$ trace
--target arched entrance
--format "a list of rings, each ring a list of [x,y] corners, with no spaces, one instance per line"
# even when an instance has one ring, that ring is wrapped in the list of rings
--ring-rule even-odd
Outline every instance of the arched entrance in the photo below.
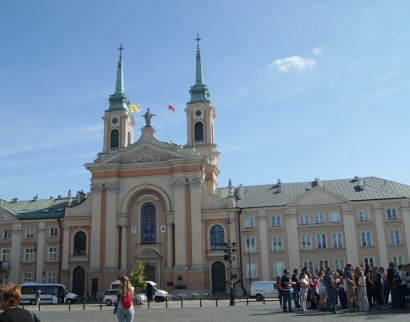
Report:
[[[212,293],[225,293],[226,291],[226,273],[225,266],[222,262],[218,261],[213,264],[211,268],[212,280]]]
[[[72,292],[80,297],[84,296],[85,294],[85,271],[83,267],[79,266],[73,270],[73,288]]]

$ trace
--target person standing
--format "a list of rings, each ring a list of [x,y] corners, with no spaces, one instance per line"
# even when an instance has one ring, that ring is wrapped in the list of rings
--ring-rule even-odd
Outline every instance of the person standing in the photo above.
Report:
[[[278,299],[280,303],[280,307],[282,308],[283,293],[283,289],[281,283],[281,277],[279,276],[277,276],[276,283],[278,291]]]
[[[129,281],[128,276],[123,276],[119,278],[121,283],[118,289],[119,298],[118,303],[117,312],[116,310],[117,317],[119,322],[129,322],[133,321],[134,314],[134,310],[132,298],[133,297],[134,289]]]
[[[403,311],[407,311],[410,309],[408,309],[406,304],[407,286],[407,281],[406,276],[407,278],[406,266],[404,265],[399,265],[399,269],[396,273],[396,277],[397,297],[397,302],[398,308],[402,310]]]
[[[333,275],[333,269],[329,266],[326,271],[325,282],[325,287],[327,296],[328,294],[329,302],[329,311],[333,314],[337,313],[336,312],[335,306],[336,300],[336,295],[338,291],[339,293],[339,289],[335,282]]]
[[[397,305],[397,290],[394,277],[395,277],[395,264],[392,262],[390,262],[389,267],[387,270],[387,278],[391,292],[391,308],[394,309]]]
[[[41,292],[39,289],[36,295],[35,294],[36,304],[36,308],[39,309],[41,300]]]
[[[358,299],[359,311],[363,312],[367,312],[369,311],[369,307],[367,295],[366,290],[366,278],[363,273],[362,269],[359,265],[358,267],[357,265],[355,274],[357,282],[356,281],[357,287],[357,295]]]
[[[298,275],[298,269],[294,269],[294,274],[293,274],[291,279],[294,284],[292,284],[293,286],[293,290],[292,297],[294,302],[295,308],[300,308],[301,306],[299,302],[300,294],[300,285]]]
[[[292,310],[291,303],[291,298],[292,288],[297,284],[288,277],[290,273],[288,269],[284,269],[284,274],[281,279],[281,283],[283,290],[283,312],[287,313],[288,312],[295,312]]]
[[[19,285],[11,284],[6,285],[2,285],[0,288],[0,310],[4,310],[0,315],[0,322],[41,322],[36,315],[24,309],[18,307],[21,301],[21,289]]]
[[[307,301],[307,297],[309,285],[309,280],[306,274],[302,271],[300,279],[299,278],[300,287],[301,303],[302,309],[305,313],[307,310],[307,306],[306,308]]]
[[[346,284],[346,291],[347,303],[349,311],[349,312],[353,312],[352,301],[355,295],[354,288],[354,283],[353,276],[351,270],[352,268],[352,264],[348,263],[345,268],[343,277]]]

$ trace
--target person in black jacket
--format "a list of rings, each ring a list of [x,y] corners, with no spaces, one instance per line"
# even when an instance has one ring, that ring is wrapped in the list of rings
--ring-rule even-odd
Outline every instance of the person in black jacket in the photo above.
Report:
[[[36,322],[40,322],[36,315],[24,309],[18,307],[21,300],[21,290],[19,285],[10,284],[8,285],[2,285],[0,288],[0,309],[4,311],[0,315],[0,322]]]

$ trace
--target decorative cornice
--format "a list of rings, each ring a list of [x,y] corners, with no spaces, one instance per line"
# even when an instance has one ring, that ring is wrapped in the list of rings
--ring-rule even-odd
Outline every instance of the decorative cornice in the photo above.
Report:
[[[191,188],[200,188],[201,186],[204,182],[204,180],[202,176],[201,177],[197,177],[189,178],[189,181]]]
[[[101,184],[91,184],[90,189],[91,193],[97,194],[95,193],[101,193],[103,189],[103,185]]]
[[[134,163],[142,163],[151,162],[155,162],[159,161],[159,158],[152,154],[147,152],[145,152],[133,160]]]
[[[178,179],[173,179],[171,184],[173,189],[176,190],[183,189],[185,184],[181,179],[182,178],[176,178]]]
[[[118,192],[120,188],[118,184],[113,183],[109,183],[106,187],[107,194],[108,193],[114,194],[118,193]]]

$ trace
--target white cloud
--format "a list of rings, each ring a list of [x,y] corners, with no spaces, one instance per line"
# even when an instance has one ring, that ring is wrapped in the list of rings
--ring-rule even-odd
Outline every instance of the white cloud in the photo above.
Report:
[[[281,59],[277,59],[277,60],[269,64],[269,68],[272,68],[277,67],[280,72],[287,72],[292,70],[295,69],[301,72],[302,71],[306,69],[312,69],[315,65],[317,61],[313,58],[311,59],[307,59],[297,55],[293,56]]]
[[[327,48],[327,46],[323,46],[321,47],[317,47],[312,49],[312,53],[317,56],[321,56],[323,51],[323,50]]]

